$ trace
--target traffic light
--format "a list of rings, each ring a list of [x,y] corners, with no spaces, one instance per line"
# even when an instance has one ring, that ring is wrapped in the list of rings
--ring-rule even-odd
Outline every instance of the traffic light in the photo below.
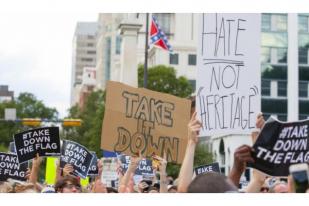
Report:
[[[40,118],[23,118],[22,120],[22,124],[26,126],[31,126],[35,127],[40,126],[42,121],[41,120]]]
[[[81,124],[82,120],[80,119],[63,119],[63,126],[81,126]]]

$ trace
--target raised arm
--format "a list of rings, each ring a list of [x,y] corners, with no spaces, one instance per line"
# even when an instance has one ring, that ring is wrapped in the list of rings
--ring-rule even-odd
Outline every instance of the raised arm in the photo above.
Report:
[[[232,169],[229,174],[228,176],[230,180],[234,183],[236,187],[238,187],[242,173],[245,171],[247,162],[254,162],[253,158],[251,157],[251,153],[252,149],[250,146],[246,145],[241,145],[243,146],[238,147],[235,152],[234,155],[234,161]]]
[[[255,169],[253,169],[252,172],[252,177],[247,187],[246,188],[246,192],[249,193],[256,193],[260,192],[260,190],[266,178],[266,175]],[[256,128],[261,129],[262,129],[265,123],[265,121],[262,113],[260,113],[257,115],[256,122]],[[251,136],[253,144],[255,143],[259,134],[259,133],[257,130],[256,132],[252,132]]]
[[[135,157],[131,156],[131,160],[127,170],[123,178],[121,179],[119,187],[119,192],[121,192],[123,193],[127,191],[127,187],[130,179],[131,177],[135,172],[142,158],[141,154],[140,153],[138,157]]]
[[[195,111],[188,125],[188,141],[186,150],[183,162],[180,170],[179,177],[178,192],[187,192],[187,188],[191,182],[192,181],[193,171],[194,155],[196,146],[198,142],[198,136],[201,126],[201,122],[196,118],[197,114]]]
[[[32,164],[32,168],[30,173],[29,182],[34,184],[35,185],[36,185],[38,178],[39,171],[42,160],[41,156],[40,158],[38,153],[37,156],[33,159]]]
[[[166,153],[164,153],[164,157],[162,158],[156,155],[155,155],[152,157],[158,160],[159,160],[160,164],[159,163],[160,179],[160,193],[166,193],[168,192],[167,185],[167,179],[166,168],[167,164],[166,157]]]

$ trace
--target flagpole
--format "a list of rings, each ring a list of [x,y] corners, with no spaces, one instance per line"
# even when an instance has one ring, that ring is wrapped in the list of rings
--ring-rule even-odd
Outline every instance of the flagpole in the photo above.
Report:
[[[145,52],[144,69],[144,88],[147,88],[148,74],[148,36],[149,30],[148,32],[149,26],[149,13],[146,13],[146,26],[145,43]]]

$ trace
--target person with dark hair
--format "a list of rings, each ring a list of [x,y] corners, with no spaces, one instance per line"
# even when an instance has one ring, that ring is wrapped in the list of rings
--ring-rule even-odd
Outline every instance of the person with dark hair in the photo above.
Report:
[[[57,181],[57,183],[55,185],[55,191],[58,193],[81,193],[81,186],[77,178],[73,176],[69,175],[68,175]]]
[[[225,176],[221,174],[212,172],[208,172],[210,173],[206,173],[198,175],[190,184],[187,191],[189,193],[216,193],[233,192],[237,192],[238,190],[234,184]]]
[[[172,185],[168,185],[168,193],[177,193],[177,186]]]
[[[118,193],[118,192],[115,188],[111,187],[106,187],[107,193]]]
[[[159,193],[159,188],[156,186],[150,186],[148,189],[148,193]]]

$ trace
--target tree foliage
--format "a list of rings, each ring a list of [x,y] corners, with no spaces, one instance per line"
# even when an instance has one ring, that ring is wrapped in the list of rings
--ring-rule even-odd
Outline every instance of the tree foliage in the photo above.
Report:
[[[58,111],[54,108],[50,108],[44,105],[42,101],[37,99],[33,94],[29,93],[20,93],[18,97],[14,101],[0,103],[0,119],[4,119],[4,114],[5,108],[16,108],[16,114],[17,118],[40,118],[45,119],[54,120],[58,118]],[[9,142],[13,141],[13,135],[18,132],[28,129],[28,127],[22,125],[21,122],[4,121],[0,121],[0,140],[1,138],[0,147],[0,151],[5,151],[6,153],[9,143]]]
[[[148,81],[147,88],[151,90],[170,94],[180,97],[186,97],[190,96],[193,91],[193,89],[189,81],[184,76],[176,77],[176,70],[172,67],[170,67],[162,65],[157,65],[159,66],[152,67],[148,69]],[[144,69],[143,65],[140,65],[138,69],[138,85],[139,87],[143,87],[143,81]]]
[[[64,128],[62,136],[66,139],[69,139],[77,142],[85,146],[90,150],[96,152],[98,156],[101,156],[101,151],[100,146],[102,125],[104,113],[105,105],[105,92],[101,90],[90,93],[88,97],[82,110],[76,105],[69,109],[69,118],[78,118],[82,120],[82,124],[81,127],[68,127]]]

